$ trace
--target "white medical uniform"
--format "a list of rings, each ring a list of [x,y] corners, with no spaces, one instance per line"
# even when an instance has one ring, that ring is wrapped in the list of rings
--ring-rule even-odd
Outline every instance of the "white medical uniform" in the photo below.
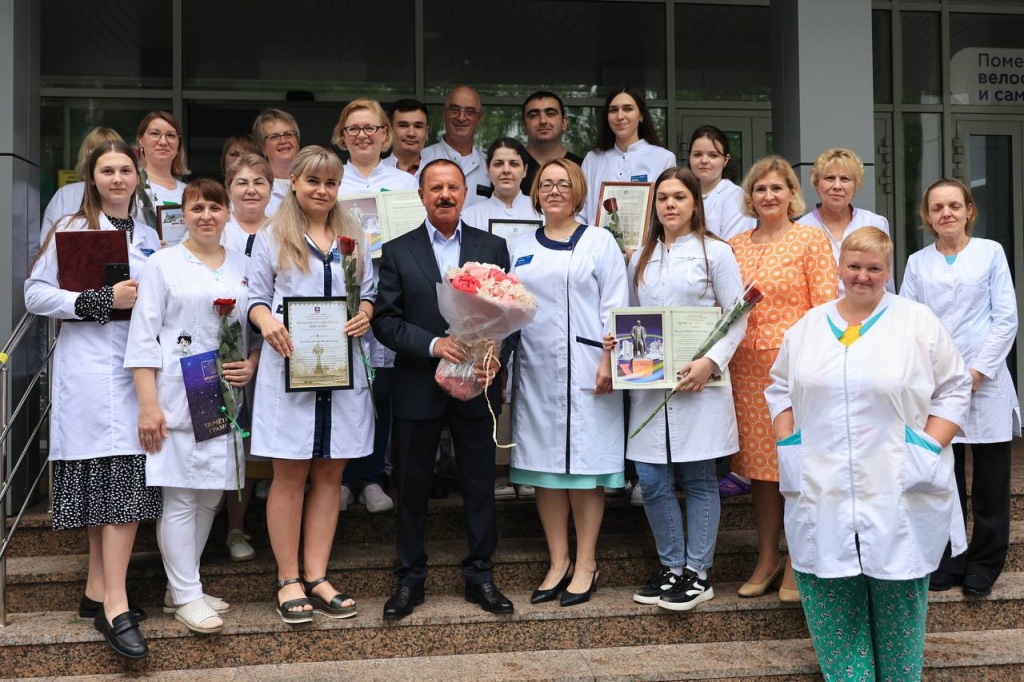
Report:
[[[910,255],[899,295],[929,306],[951,335],[968,368],[986,376],[972,396],[969,418],[963,428],[964,436],[953,439],[957,443],[993,443],[1006,442],[1021,434],[1021,419],[1017,396],[1005,360],[1016,338],[1017,314],[1015,290],[1002,246],[991,240],[972,238],[951,265],[933,245]]]
[[[508,220],[543,220],[542,216],[534,211],[531,198],[520,191],[514,199],[511,207],[506,206],[503,200],[495,196],[489,198],[462,210],[461,218],[465,224],[475,227],[488,232],[491,219]]]
[[[605,151],[590,151],[583,160],[582,169],[587,180],[588,192],[583,214],[591,223],[596,222],[602,182],[645,182],[653,184],[664,170],[677,165],[676,156],[670,151],[662,147],[652,145],[644,140],[639,140],[628,147],[627,151],[623,152],[615,146]]]
[[[583,227],[576,243],[552,241],[544,236],[543,229],[519,236],[511,246],[512,271],[536,298],[538,311],[534,321],[523,330],[513,360],[512,437],[517,446],[510,455],[513,468],[547,473],[600,475],[622,472],[624,467],[623,401],[619,393],[594,395],[598,365],[603,360],[602,337],[610,329],[611,309],[628,305],[625,267],[622,256],[608,230],[596,227]],[[599,348],[579,341],[578,337],[598,343]]]
[[[930,414],[964,426],[970,403],[971,380],[951,338],[929,308],[886,292],[876,310],[867,319],[860,338],[849,346],[840,343],[829,324],[842,331],[847,327],[834,300],[810,310],[786,333],[765,394],[772,419],[792,407],[796,432],[779,443],[780,490],[785,498],[785,528],[794,570],[829,579],[864,575],[881,580],[909,580],[924,577],[934,571],[950,539],[955,556],[967,547],[953,469],[952,446],[942,447],[923,430]]]
[[[707,228],[721,238],[727,241],[738,234],[754,229],[757,223],[755,218],[745,215],[744,211],[744,194],[742,188],[727,179],[722,178],[703,201]]]
[[[446,142],[443,137],[438,143],[428,146],[422,151],[419,171],[417,177],[430,161],[440,158],[445,158],[459,164],[466,177],[467,193],[464,208],[484,200],[489,196],[492,186],[487,171],[486,157],[482,151],[474,147],[469,155],[463,156]],[[484,195],[478,192],[485,191]]]
[[[40,236],[40,246],[44,241],[53,225],[61,218],[76,213],[81,207],[85,191],[85,182],[79,181],[63,185],[53,196],[45,209],[41,225]]]
[[[852,213],[852,219],[845,229],[843,235],[843,240],[856,230],[868,226],[878,228],[890,236],[890,230],[888,221],[885,217],[865,210],[850,206]],[[842,240],[837,241],[831,232],[825,225],[819,211],[820,204],[815,209],[801,217],[796,222],[821,229],[829,239],[832,246],[834,256],[838,266]],[[884,287],[889,291],[895,293],[895,285],[894,280],[891,276]],[[846,291],[840,277],[839,284],[839,298],[843,296]]]
[[[264,213],[268,217],[272,217],[276,212],[284,198],[291,189],[291,183],[289,178],[274,178],[271,189],[271,195]]]
[[[352,390],[285,392],[285,359],[264,341],[255,393],[251,454],[266,457],[300,460],[312,458],[316,417],[326,409],[329,427],[321,436],[329,439],[329,458],[360,458],[371,453],[373,448],[374,421],[369,388],[356,341],[352,338]],[[283,297],[347,296],[341,257],[328,256],[327,262],[313,251],[317,248],[307,238],[309,273],[293,268],[278,270],[279,248],[272,222],[258,233],[251,257],[249,273],[249,309],[261,304],[269,307],[276,319],[283,321]],[[375,295],[371,261],[363,239],[364,259],[360,299],[374,301]]]

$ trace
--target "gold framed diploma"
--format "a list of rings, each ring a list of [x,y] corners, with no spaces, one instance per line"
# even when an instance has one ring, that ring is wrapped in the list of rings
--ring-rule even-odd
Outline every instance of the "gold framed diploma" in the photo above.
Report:
[[[344,328],[349,318],[345,297],[284,297],[283,302],[283,321],[290,334],[293,347],[292,355],[285,359],[285,391],[290,392],[353,389],[351,340],[345,333]]]
[[[635,182],[602,182],[596,225],[620,231],[624,249],[640,249],[650,224],[653,202],[653,183]]]
[[[187,233],[187,227],[184,220],[182,206],[175,204],[164,204],[156,206],[157,216],[157,222],[156,229],[161,240],[169,247],[179,244],[184,238]]]
[[[426,219],[426,211],[416,190],[401,190],[349,195],[338,197],[339,205],[362,227],[367,239],[368,247],[372,258],[380,258],[383,244],[417,228]]]
[[[543,225],[543,220],[538,220],[489,219],[488,229],[490,233],[503,238],[509,245],[519,236],[527,233],[534,232]]]
[[[690,362],[721,316],[721,309],[717,307],[639,307],[635,308],[616,308],[612,310],[612,327],[617,346],[612,354],[612,389],[649,389],[672,390],[677,382],[676,374]],[[727,368],[721,368],[723,375],[708,381],[706,387],[729,385]]]

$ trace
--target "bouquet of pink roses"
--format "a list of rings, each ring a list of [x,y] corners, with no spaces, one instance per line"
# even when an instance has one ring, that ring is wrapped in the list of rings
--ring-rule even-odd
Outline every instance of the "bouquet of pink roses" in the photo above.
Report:
[[[449,269],[443,282],[437,284],[437,298],[440,312],[450,326],[449,333],[470,348],[470,358],[458,364],[442,359],[435,373],[435,380],[451,396],[461,400],[469,400],[480,394],[484,388],[475,380],[474,364],[488,359],[490,341],[499,346],[503,339],[528,325],[536,315],[536,303],[533,296],[514,275],[507,274],[497,266],[468,261],[463,267]]]

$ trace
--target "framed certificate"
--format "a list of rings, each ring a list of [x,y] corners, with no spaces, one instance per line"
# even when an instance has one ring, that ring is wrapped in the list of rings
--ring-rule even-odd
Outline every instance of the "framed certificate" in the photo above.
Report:
[[[652,389],[671,390],[677,383],[676,374],[690,362],[721,316],[721,309],[717,307],[681,307],[639,308],[616,308],[612,310],[612,325],[617,347],[612,355],[612,389]],[[712,378],[705,387],[728,385],[727,368],[722,368],[724,376]]]
[[[488,227],[490,233],[505,239],[508,244],[511,244],[519,235],[532,232],[543,225],[543,220],[490,219]]]
[[[368,247],[372,258],[380,258],[383,244],[416,228],[423,222],[426,216],[426,211],[416,190],[403,190],[351,195],[339,197],[339,205],[362,227],[367,238]]]
[[[183,216],[183,209],[181,205],[164,204],[156,206],[157,216],[157,224],[156,229],[161,240],[169,247],[179,244],[188,232]]]
[[[609,227],[617,217],[619,230],[623,238],[623,244],[626,249],[639,249],[642,245],[650,222],[653,203],[653,183],[623,182],[602,182],[598,209],[597,226]],[[614,211],[606,210],[609,203],[613,205]]]
[[[291,336],[293,351],[290,357],[285,359],[285,392],[329,390],[344,390],[353,388],[351,365],[352,359],[350,339],[343,330],[348,319],[346,299],[342,297],[284,297],[283,302],[283,321]]]

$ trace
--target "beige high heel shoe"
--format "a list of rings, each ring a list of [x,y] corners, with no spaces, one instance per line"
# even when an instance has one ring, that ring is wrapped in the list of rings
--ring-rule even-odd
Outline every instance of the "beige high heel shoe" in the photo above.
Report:
[[[746,582],[739,588],[737,592],[740,597],[749,598],[763,596],[774,585],[781,580],[785,566],[785,562],[780,559],[778,566],[772,573],[767,580],[760,583]]]
[[[783,603],[801,603],[801,597],[798,588],[792,588],[782,587],[780,583],[784,582],[785,572],[783,574],[783,580],[780,581],[779,594],[779,600]],[[788,572],[792,572],[791,557],[786,558],[785,567]]]

